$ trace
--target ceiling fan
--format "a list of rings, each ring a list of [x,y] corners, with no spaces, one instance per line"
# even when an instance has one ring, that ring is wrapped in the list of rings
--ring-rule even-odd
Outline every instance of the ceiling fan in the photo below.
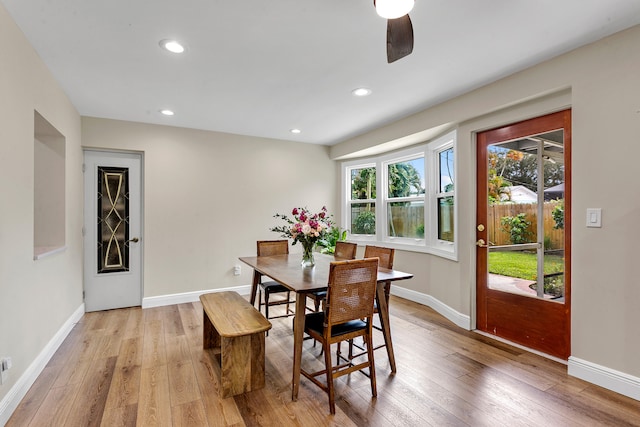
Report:
[[[388,63],[394,62],[412,53],[414,41],[413,28],[408,13],[413,8],[415,0],[373,0],[377,13],[382,17],[387,19],[387,59]]]

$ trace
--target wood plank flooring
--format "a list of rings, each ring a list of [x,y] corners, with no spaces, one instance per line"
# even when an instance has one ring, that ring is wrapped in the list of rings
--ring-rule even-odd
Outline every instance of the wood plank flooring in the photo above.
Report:
[[[85,314],[60,347],[14,413],[7,426],[305,426],[640,426],[640,402],[568,376],[566,366],[457,327],[429,308],[392,296],[391,321],[398,371],[391,376],[385,350],[375,351],[379,397],[372,399],[368,379],[359,373],[338,379],[335,416],[330,416],[326,394],[302,377],[298,402],[291,402],[292,319],[273,319],[273,328],[266,340],[266,388],[226,399],[219,398],[215,369],[209,354],[202,349],[202,308],[199,302],[148,309],[133,308]],[[307,340],[304,345],[303,366],[324,363],[318,348]],[[381,334],[373,337],[380,342]]]

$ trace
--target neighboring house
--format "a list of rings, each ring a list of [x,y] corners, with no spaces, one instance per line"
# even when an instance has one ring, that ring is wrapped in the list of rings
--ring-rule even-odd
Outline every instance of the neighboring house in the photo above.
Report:
[[[522,203],[537,203],[537,197],[536,193],[521,185],[516,186],[510,186],[505,188],[506,192],[501,195],[501,202]]]
[[[544,190],[544,200],[547,201],[559,199],[563,199],[564,197],[564,183],[563,183],[552,187],[550,187]]]

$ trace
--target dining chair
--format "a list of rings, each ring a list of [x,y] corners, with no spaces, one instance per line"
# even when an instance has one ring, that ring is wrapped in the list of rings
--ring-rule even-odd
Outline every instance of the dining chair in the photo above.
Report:
[[[279,318],[292,316],[296,313],[290,308],[290,304],[295,304],[295,301],[291,300],[290,294],[290,290],[283,285],[275,281],[271,280],[263,282],[261,275],[259,284],[258,311],[264,306],[265,316],[268,319]],[[257,257],[263,256],[282,255],[289,253],[289,247],[288,240],[269,240],[265,241],[257,241]],[[284,315],[273,316],[269,317],[269,306],[286,305],[286,310]],[[286,293],[286,299],[279,299],[274,301],[270,300],[270,295],[280,293]],[[263,299],[263,292],[264,294],[264,302]]]
[[[334,255],[335,260],[348,260],[356,258],[357,244],[343,241],[338,241],[335,246]],[[319,311],[320,305],[325,300],[327,292],[326,290],[323,290],[307,294],[309,295],[306,296],[314,302],[314,311]]]
[[[377,282],[377,274],[378,258],[337,261],[330,263],[326,305],[324,311],[305,314],[305,333],[322,344],[326,369],[313,372],[301,368],[301,373],[328,394],[330,413],[335,415],[335,401],[334,380],[344,375],[368,368],[368,375],[370,379],[372,396],[377,396],[374,356],[372,344],[372,321]],[[341,364],[339,356],[334,367],[332,360],[331,345],[350,339],[363,336],[367,350],[367,360],[356,364],[352,359]],[[318,379],[322,374],[326,379],[324,383]]]
[[[379,268],[393,269],[395,249],[370,245],[365,246],[364,258],[379,258]],[[359,357],[365,353],[365,348],[355,343],[352,339],[349,343],[349,359]],[[387,280],[384,284],[384,294],[387,307],[389,303],[391,282]],[[374,313],[377,313],[379,317],[381,325],[384,320],[380,318],[380,313],[377,302],[374,303]],[[373,348],[375,350],[386,346],[386,341],[383,343],[378,345]],[[372,327],[382,332],[382,327],[373,324]],[[354,354],[354,347],[358,347],[361,351],[360,353]]]

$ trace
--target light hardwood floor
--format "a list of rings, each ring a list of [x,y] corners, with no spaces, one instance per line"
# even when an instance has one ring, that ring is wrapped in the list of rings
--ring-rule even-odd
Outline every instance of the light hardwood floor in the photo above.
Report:
[[[397,298],[391,297],[391,322],[398,367],[398,373],[391,376],[385,350],[376,351],[378,398],[372,400],[368,379],[358,372],[337,381],[337,414],[330,417],[326,394],[302,377],[298,402],[291,402],[292,331],[290,319],[273,319],[273,328],[266,340],[266,388],[227,399],[220,399],[211,359],[202,349],[202,309],[199,302],[148,309],[133,308],[86,314],[74,328],[13,414],[7,426],[261,426],[312,426],[327,425],[350,426],[589,426],[640,426],[640,402],[568,376],[566,366],[456,327],[429,308]],[[307,340],[302,364],[322,363],[318,348]]]

